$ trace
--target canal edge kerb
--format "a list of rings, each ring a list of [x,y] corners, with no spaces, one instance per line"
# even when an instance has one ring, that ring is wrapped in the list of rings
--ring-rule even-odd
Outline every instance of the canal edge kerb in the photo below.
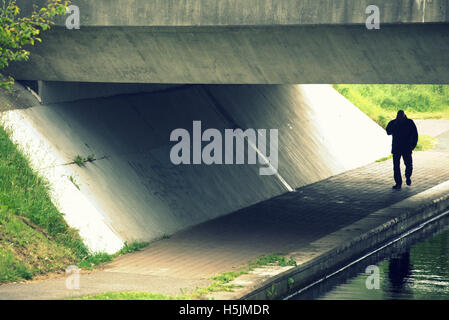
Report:
[[[356,222],[324,237],[314,242],[306,249],[290,255],[298,262],[298,266],[279,273],[270,277],[263,277],[253,276],[253,282],[258,284],[236,291],[232,296],[225,298],[252,300],[279,299],[296,290],[303,288],[355,258],[360,256],[365,252],[378,246],[416,226],[436,216],[449,208],[449,181],[443,183],[390,206],[376,211]],[[340,240],[340,244],[335,247],[336,239]],[[381,223],[374,227],[376,221]]]

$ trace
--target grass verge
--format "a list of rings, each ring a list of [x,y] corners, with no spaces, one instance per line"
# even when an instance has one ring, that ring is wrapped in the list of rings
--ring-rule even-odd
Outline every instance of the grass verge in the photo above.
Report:
[[[2,126],[0,129],[0,279],[0,283],[30,279],[37,274],[61,270],[66,266],[85,259],[89,256],[89,252],[76,231],[68,226],[64,220],[63,216],[52,203],[49,194],[49,186],[47,182],[32,171],[28,161],[11,141],[9,136]]]
[[[74,298],[69,300],[190,300],[189,296],[182,296],[178,297],[160,294],[156,293],[140,292],[109,292],[93,296],[87,296],[79,298]]]
[[[395,118],[398,110],[404,110],[409,118],[414,119],[449,119],[449,85],[353,85],[333,85],[337,91],[344,96],[362,111],[385,129],[389,121]],[[437,139],[427,135],[419,135],[419,139],[415,151],[424,151],[433,149]],[[376,162],[380,162],[388,160],[392,156],[388,156],[377,160]]]
[[[125,254],[130,253],[141,250],[143,248],[148,245],[148,242],[139,242],[135,241],[129,244],[125,241],[124,247],[115,254],[110,254],[99,252],[101,253],[95,253],[90,255],[83,260],[78,263],[78,267],[86,270],[90,270],[102,264],[112,261],[116,257]]]
[[[12,282],[31,279],[35,276],[47,273],[64,271],[68,265],[77,265],[83,268],[91,268],[105,262],[112,260],[115,256],[140,249],[147,244],[136,242],[125,246],[122,250],[114,255],[110,255],[102,253],[91,254],[82,241],[77,231],[69,227],[65,221],[63,215],[53,204],[49,195],[49,183],[32,171],[27,159],[12,142],[8,133],[0,125],[0,283]]]
[[[288,260],[283,253],[276,253],[274,254],[261,256],[256,260],[251,262],[246,266],[236,271],[224,272],[209,279],[214,280],[209,286],[203,287],[196,287],[192,293],[185,294],[183,293],[179,296],[170,296],[156,293],[138,292],[110,292],[91,296],[87,296],[71,299],[78,300],[183,300],[204,299],[209,294],[216,292],[221,292],[225,291],[232,292],[237,287],[230,283],[242,274],[247,274],[257,268],[268,266],[279,266],[283,267],[288,266],[296,266],[296,262],[291,256]]]
[[[390,120],[395,118],[397,111],[401,109],[405,111],[408,117],[412,119],[449,119],[449,85],[353,85],[340,85],[333,85],[337,91],[348,99],[362,111],[384,128]]]

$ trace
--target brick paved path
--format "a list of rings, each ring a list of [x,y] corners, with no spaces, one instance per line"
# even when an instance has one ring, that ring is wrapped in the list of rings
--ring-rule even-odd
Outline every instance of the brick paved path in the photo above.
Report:
[[[123,256],[106,266],[104,271],[82,276],[81,281],[82,290],[77,293],[82,295],[115,290],[127,290],[148,291],[171,294],[179,294],[181,288],[191,288],[209,283],[205,279],[215,274],[241,266],[263,254],[298,251],[305,245],[358,220],[381,208],[388,206],[428,189],[449,179],[449,153],[431,151],[414,153],[414,164],[413,185],[398,191],[390,189],[393,184],[392,160],[371,164],[298,189],[294,192],[285,194],[175,234],[171,238],[153,243],[143,251]],[[0,298],[59,298],[74,294],[65,290],[63,278],[34,284],[16,284],[0,286]]]
[[[301,188],[294,192],[285,194],[176,234],[169,239],[155,243],[142,252],[119,258],[108,267],[108,271],[161,275],[191,278],[209,277],[215,273],[224,272],[253,260],[263,254],[279,252],[289,252],[354,222],[377,210],[391,205],[443,182],[449,180],[449,155],[444,153],[428,152],[415,154],[415,169],[412,187],[405,187],[400,191],[392,190],[392,160],[371,164]]]

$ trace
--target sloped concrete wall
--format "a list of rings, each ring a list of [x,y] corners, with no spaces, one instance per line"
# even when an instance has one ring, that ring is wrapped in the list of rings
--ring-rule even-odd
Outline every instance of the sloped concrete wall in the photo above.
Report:
[[[93,250],[115,251],[124,241],[139,240],[150,240],[225,214],[296,188],[373,161],[389,153],[390,142],[383,130],[329,86],[312,85],[272,86],[206,86],[198,85],[140,94],[132,94],[63,103],[40,105],[21,110],[13,110],[3,113],[3,123],[12,129],[14,138],[34,159],[34,166],[53,183],[57,192],[60,186],[65,186],[63,194],[55,192],[55,196],[61,198],[60,207],[69,223],[80,230],[82,235]],[[258,165],[173,165],[169,159],[170,150],[174,143],[169,140],[171,131],[177,128],[184,128],[191,131],[193,120],[202,120],[203,129],[214,128],[221,130],[234,127],[279,130],[279,175],[260,176]],[[97,160],[81,168],[71,163],[76,155],[86,156],[94,153]]]

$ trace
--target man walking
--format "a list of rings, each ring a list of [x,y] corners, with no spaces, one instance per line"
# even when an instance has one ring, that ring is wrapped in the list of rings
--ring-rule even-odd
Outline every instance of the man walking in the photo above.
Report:
[[[396,119],[389,122],[386,129],[388,135],[392,135],[392,148],[394,171],[394,179],[396,184],[392,188],[396,190],[400,190],[402,186],[402,181],[400,165],[401,156],[406,167],[405,171],[406,183],[410,186],[412,182],[411,177],[413,169],[412,152],[416,147],[418,140],[418,134],[416,126],[413,120],[407,118],[403,110],[398,111]]]

